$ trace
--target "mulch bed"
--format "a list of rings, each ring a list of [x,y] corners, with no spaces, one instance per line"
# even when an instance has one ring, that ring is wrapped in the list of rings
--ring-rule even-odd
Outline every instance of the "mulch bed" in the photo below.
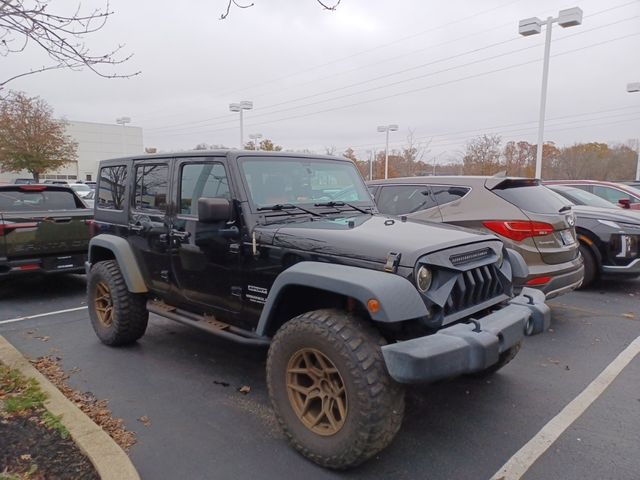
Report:
[[[27,380],[16,371],[0,364],[0,480],[11,480],[78,479],[87,480],[100,479],[90,461],[80,451],[71,439],[60,418],[55,417],[44,408],[45,395],[34,380]],[[114,419],[107,405],[107,401],[98,399],[91,392],[80,392],[70,387],[67,383],[69,377],[59,365],[60,359],[52,356],[39,358],[31,363],[46,377],[68,398],[114,439],[118,445],[126,451],[136,442],[135,433],[126,430],[121,419]]]

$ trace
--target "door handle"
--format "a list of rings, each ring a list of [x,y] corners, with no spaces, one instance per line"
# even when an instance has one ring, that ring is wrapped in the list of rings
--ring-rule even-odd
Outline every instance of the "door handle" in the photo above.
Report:
[[[130,230],[138,232],[142,231],[145,228],[139,223],[135,223],[137,224],[129,224],[129,226]]]
[[[184,240],[188,239],[191,235],[191,233],[187,231],[183,231],[171,229],[171,236],[175,238],[180,240]]]

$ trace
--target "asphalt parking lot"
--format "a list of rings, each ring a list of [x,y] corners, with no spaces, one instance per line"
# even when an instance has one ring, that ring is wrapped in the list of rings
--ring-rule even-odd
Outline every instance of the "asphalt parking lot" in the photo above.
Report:
[[[91,329],[86,308],[84,275],[71,275],[41,279],[27,278],[0,284],[0,333],[31,359],[44,355],[59,356],[72,386],[107,399],[115,416],[123,418],[128,428],[137,432],[138,443],[129,452],[143,479],[281,478],[295,474],[296,478],[490,479],[526,444],[538,445],[539,457],[516,457],[516,463],[529,462],[525,479],[640,479],[640,356],[620,366],[621,373],[609,383],[595,382],[605,389],[578,408],[563,409],[600,375],[640,335],[640,280],[600,282],[590,290],[571,293],[551,301],[553,316],[550,332],[528,339],[517,358],[489,380],[462,378],[408,391],[406,420],[393,444],[370,462],[349,472],[328,472],[307,461],[287,446],[270,410],[264,377],[265,350],[250,349],[203,335],[194,330],[153,316],[146,334],[136,345],[124,348],[111,348],[101,345]],[[543,430],[557,434],[550,440],[537,434]],[[246,385],[252,389],[245,395],[237,390]],[[148,416],[148,426],[137,419]]]

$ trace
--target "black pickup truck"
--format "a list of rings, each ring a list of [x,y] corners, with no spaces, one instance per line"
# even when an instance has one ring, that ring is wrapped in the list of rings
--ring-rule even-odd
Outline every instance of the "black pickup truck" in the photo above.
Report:
[[[71,272],[83,272],[87,251],[93,214],[69,187],[60,185],[23,184],[25,185],[0,185],[0,278],[34,273]]]

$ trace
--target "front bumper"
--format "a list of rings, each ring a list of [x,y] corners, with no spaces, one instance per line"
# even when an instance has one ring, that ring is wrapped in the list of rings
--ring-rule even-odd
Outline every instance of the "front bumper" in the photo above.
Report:
[[[540,333],[548,328],[550,321],[550,309],[544,302],[544,294],[538,290],[525,287],[520,295],[511,300],[507,306],[480,319],[475,323],[461,323],[440,330],[435,334],[383,346],[382,351],[388,372],[393,379],[400,383],[426,383],[484,370],[498,362],[499,355],[521,341],[526,334]]]
[[[640,258],[634,260],[627,265],[623,266],[603,265],[602,268],[603,273],[610,274],[614,274],[631,275],[640,274]]]

